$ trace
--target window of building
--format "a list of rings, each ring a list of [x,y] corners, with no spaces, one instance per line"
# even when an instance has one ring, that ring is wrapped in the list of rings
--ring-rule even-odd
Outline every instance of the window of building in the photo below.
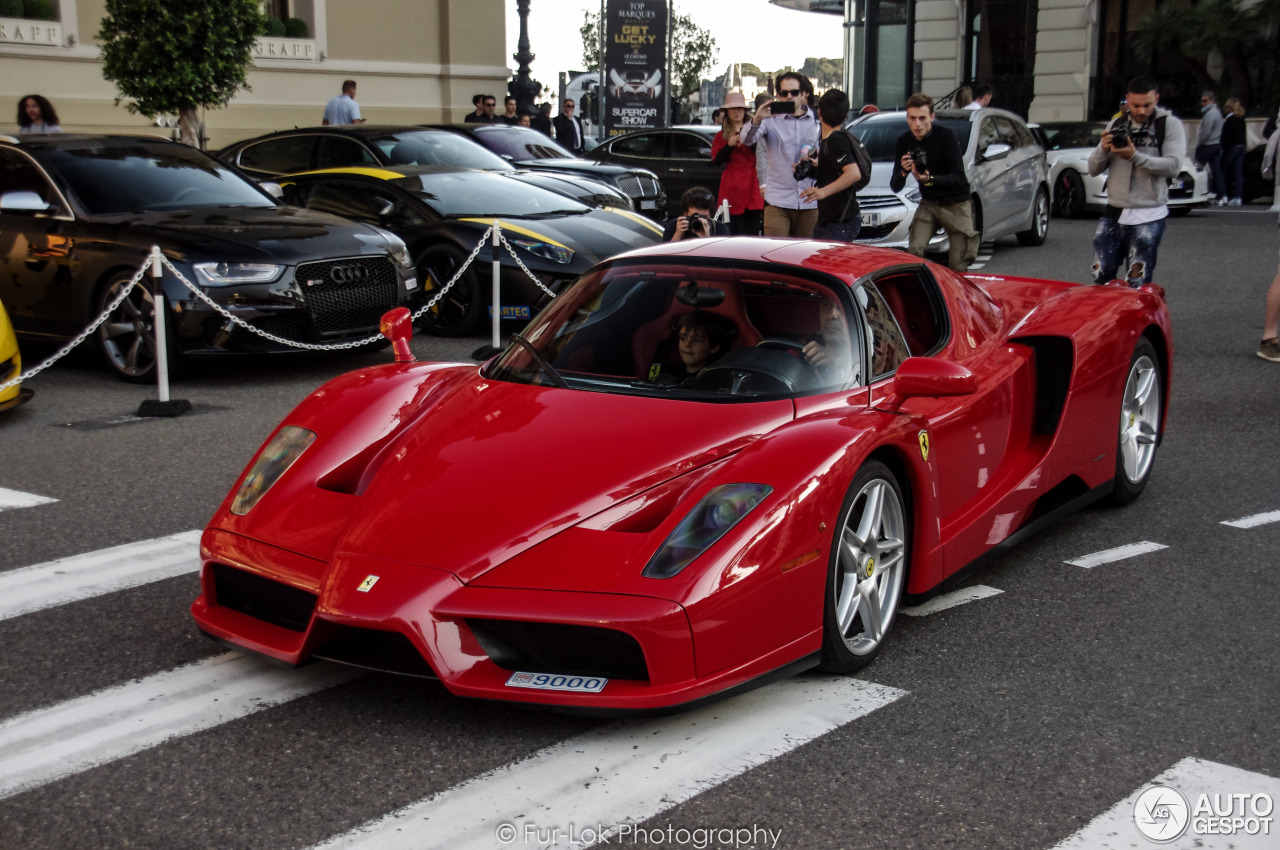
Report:
[[[1038,0],[971,0],[967,8],[964,75],[967,83],[990,82],[996,90],[991,105],[1027,116],[1034,93],[1034,61],[1036,46]]]

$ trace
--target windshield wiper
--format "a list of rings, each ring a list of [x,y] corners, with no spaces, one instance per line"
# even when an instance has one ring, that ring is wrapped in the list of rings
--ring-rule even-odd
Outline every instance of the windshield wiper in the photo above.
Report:
[[[513,333],[510,338],[526,350],[559,388],[566,389],[570,388],[569,384],[541,354],[536,347],[519,333]]]

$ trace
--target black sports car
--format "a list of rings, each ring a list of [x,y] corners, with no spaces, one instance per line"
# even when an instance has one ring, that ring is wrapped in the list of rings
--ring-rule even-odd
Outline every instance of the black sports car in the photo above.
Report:
[[[631,198],[635,209],[660,220],[664,217],[668,200],[657,174],[647,169],[594,161],[578,157],[539,131],[524,127],[473,123],[452,125],[430,125],[436,128],[450,131],[473,138],[491,151],[522,169],[562,174],[575,174],[610,183]]]
[[[662,229],[632,210],[593,209],[564,196],[520,182],[517,175],[435,166],[397,166],[330,169],[282,178],[286,202],[384,227],[404,239],[422,277],[424,304],[454,276],[494,219],[500,219],[502,231],[524,265],[553,293],[605,258],[660,241]],[[486,246],[460,280],[419,321],[424,328],[439,335],[457,336],[474,331],[490,318],[491,252]],[[550,297],[521,270],[506,249],[500,251],[502,318],[527,322]]]
[[[648,169],[658,175],[666,192],[667,201],[665,213],[672,217],[680,215],[679,203],[681,195],[692,186],[702,186],[717,195],[723,168],[711,161],[712,142],[719,129],[716,125],[683,125],[677,127],[638,131],[608,139],[584,155],[589,159],[622,167]]]
[[[238,318],[284,338],[313,343],[346,341],[376,335],[383,312],[404,302],[419,283],[404,242],[385,231],[332,216],[281,206],[260,188],[201,151],[166,140],[125,136],[47,135],[0,142],[0,296],[20,337],[74,338],[118,295],[157,244],[186,279]],[[170,365],[177,368],[184,354],[283,349],[218,314],[167,271],[163,277]],[[97,332],[97,343],[120,377],[146,381],[155,369],[153,300],[149,287],[137,286]]]
[[[589,206],[633,208],[629,194],[602,174],[559,169],[555,172],[518,170],[509,162],[469,136],[444,130],[419,127],[364,125],[346,125],[295,129],[242,140],[217,153],[217,157],[257,180],[273,180],[283,175],[319,169],[367,166],[419,165],[456,167],[514,173],[519,180],[570,196]]]

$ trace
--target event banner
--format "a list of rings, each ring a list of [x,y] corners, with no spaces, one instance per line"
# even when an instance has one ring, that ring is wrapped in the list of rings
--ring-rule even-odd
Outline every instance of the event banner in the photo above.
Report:
[[[614,136],[633,131],[665,126],[669,96],[666,76],[669,9],[667,0],[607,0],[604,23],[605,43],[605,124],[608,136]]]

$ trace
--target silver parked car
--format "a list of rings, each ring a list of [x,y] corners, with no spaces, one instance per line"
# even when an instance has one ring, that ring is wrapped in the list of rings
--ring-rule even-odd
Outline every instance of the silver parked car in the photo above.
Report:
[[[936,113],[935,122],[955,133],[960,144],[973,199],[974,225],[984,241],[1014,234],[1022,245],[1041,245],[1046,239],[1050,215],[1050,192],[1045,151],[1018,115],[998,109],[985,108],[976,110],[943,110]],[[908,131],[905,112],[881,112],[860,116],[845,126],[861,140],[875,164],[870,184],[857,195],[862,215],[862,229],[857,242],[904,249],[908,245],[910,224],[921,197],[914,178],[909,175],[902,191],[894,193],[889,186],[897,137]],[[949,246],[945,233],[939,229],[930,240],[928,252],[945,252]]]

